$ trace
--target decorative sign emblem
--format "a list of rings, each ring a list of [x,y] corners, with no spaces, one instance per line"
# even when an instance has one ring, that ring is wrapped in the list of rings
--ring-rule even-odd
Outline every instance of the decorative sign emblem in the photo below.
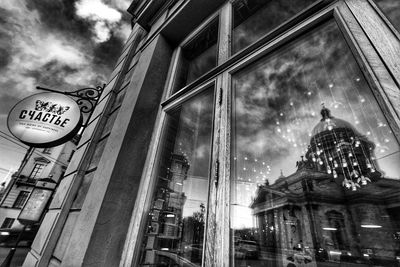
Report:
[[[82,116],[78,104],[72,99],[65,95],[57,93],[40,93],[28,97],[16,104],[9,113],[7,124],[11,133],[22,142],[30,146],[37,147],[52,147],[64,143],[74,136],[80,129],[82,122]]]
[[[39,100],[37,100],[35,110],[42,111],[44,111],[59,115],[62,115],[65,111],[69,110],[70,107],[68,106],[63,107],[63,106],[56,104],[51,103],[53,102],[46,102]]]

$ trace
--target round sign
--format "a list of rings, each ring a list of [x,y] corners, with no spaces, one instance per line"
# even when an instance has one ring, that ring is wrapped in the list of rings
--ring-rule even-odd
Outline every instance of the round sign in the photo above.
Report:
[[[11,110],[8,116],[7,124],[11,133],[22,142],[33,147],[48,147],[60,145],[73,137],[80,129],[82,122],[82,116],[78,105],[74,100],[67,96],[60,93],[40,93],[28,97],[17,103]]]

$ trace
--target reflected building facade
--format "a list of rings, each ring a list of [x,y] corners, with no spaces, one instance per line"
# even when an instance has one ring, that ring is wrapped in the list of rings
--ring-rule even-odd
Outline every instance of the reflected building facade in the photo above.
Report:
[[[21,265],[36,235],[42,221],[43,210],[47,208],[55,189],[62,180],[72,154],[76,148],[77,141],[75,137],[73,140],[61,145],[54,147],[41,149],[39,148],[29,148],[26,153],[19,167],[18,171],[14,173],[4,190],[4,194],[0,199],[0,249],[2,253],[0,257],[0,263],[7,264],[6,256],[13,246],[16,248],[14,257],[7,257],[11,266]],[[31,220],[34,215],[38,219],[30,223],[26,223],[27,213]],[[42,209],[41,205],[45,206]],[[28,205],[33,203],[35,205]]]
[[[329,110],[324,107],[321,111],[322,119],[313,129],[308,151],[296,164],[298,170],[286,177],[282,176],[272,184],[267,183],[259,186],[256,195],[251,204],[251,208],[256,220],[257,227],[253,231],[257,232],[261,248],[279,263],[290,260],[294,262],[309,258],[307,266],[328,266],[326,262],[358,263],[364,266],[374,265],[397,266],[400,253],[400,243],[398,237],[400,230],[399,218],[400,180],[389,177],[383,177],[379,170],[378,163],[373,160],[375,145],[359,132],[348,122],[332,117]]]
[[[163,251],[163,250],[176,252],[180,250],[181,246],[179,241],[182,236],[182,231],[183,221],[182,210],[186,200],[186,196],[182,191],[184,179],[186,180],[189,167],[187,159],[182,155],[173,154],[171,157],[171,164],[168,169],[166,177],[161,178],[161,183],[165,184],[159,187],[154,202],[154,206],[150,213],[151,222],[150,222],[147,236],[145,257],[144,262],[144,266],[149,265],[154,265],[156,262],[157,251]]]

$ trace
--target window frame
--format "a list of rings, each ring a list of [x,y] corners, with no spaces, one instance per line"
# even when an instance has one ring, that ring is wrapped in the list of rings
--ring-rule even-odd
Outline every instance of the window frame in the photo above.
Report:
[[[21,190],[18,195],[13,204],[12,208],[18,209],[22,209],[27,201],[30,195],[30,192],[28,191]]]
[[[6,217],[3,222],[0,228],[5,229],[11,229],[13,224],[14,224],[15,220],[15,218]]]
[[[214,69],[220,65],[220,42],[221,26],[222,22],[221,18],[220,9],[208,17],[193,31],[175,48],[171,63],[172,61],[174,66],[171,70],[170,81],[169,89],[170,88],[167,100],[171,98],[171,96],[180,95],[183,93],[182,90],[188,87],[191,87],[204,77]],[[216,48],[216,66],[206,72],[192,81],[186,84],[180,88],[176,89],[177,78],[179,74],[179,68],[182,64],[183,51],[185,47],[189,44],[204,30],[210,25],[212,24],[215,19],[218,24],[218,32]]]
[[[36,162],[35,163],[31,172],[29,176],[29,179],[34,179],[38,178],[38,174],[39,176],[45,167],[46,165],[47,164]]]
[[[44,148],[42,152],[42,153],[47,154],[51,154],[52,150],[51,146],[50,148]]]
[[[213,182],[213,170],[212,165],[215,146],[214,142],[215,130],[216,94],[216,80],[211,80],[192,90],[191,92],[176,99],[167,106],[160,108],[161,115],[159,119],[158,128],[152,139],[152,149],[146,160],[145,166],[147,166],[143,172],[141,182],[139,186],[139,192],[142,192],[136,201],[135,209],[133,218],[135,218],[141,223],[138,223],[131,233],[135,235],[135,239],[132,243],[134,253],[132,257],[133,266],[139,265],[140,260],[141,250],[145,229],[147,222],[147,213],[150,209],[152,202],[153,194],[156,187],[157,180],[157,172],[159,168],[160,161],[158,159],[161,157],[163,141],[168,133],[164,131],[167,121],[168,114],[187,101],[206,90],[213,90],[213,109],[214,111],[212,123],[211,142],[210,144],[211,148],[210,164],[209,169],[208,193],[206,214],[205,235],[203,241],[203,246],[205,249],[207,242],[208,224],[210,201],[209,197]],[[203,266],[205,259],[205,253],[203,253]],[[136,206],[140,204],[140,209]]]
[[[390,97],[385,95],[386,90],[393,84],[397,87],[383,61],[378,61],[378,65],[384,66],[383,70],[376,66],[371,66],[371,58],[380,60],[379,56],[374,49],[374,44],[370,42],[347,5],[348,0],[319,0],[308,8],[281,24],[252,44],[231,56],[232,12],[232,2],[228,1],[191,33],[174,51],[167,80],[165,84],[163,99],[160,107],[144,169],[140,182],[138,195],[133,213],[123,257],[124,263],[136,265],[139,261],[142,241],[142,233],[146,224],[145,211],[152,197],[152,191],[156,182],[157,161],[160,155],[160,146],[165,135],[164,131],[167,113],[198,93],[214,84],[214,109],[212,143],[211,168],[209,187],[205,244],[203,256],[203,266],[230,266],[230,244],[230,208],[232,135],[233,98],[232,77],[234,73],[270,53],[306,32],[310,31],[323,21],[332,19],[337,23],[338,27],[356,60],[379,106],[393,131],[396,140],[400,143],[400,121],[396,116],[396,109],[391,106]],[[177,91],[173,92],[182,46],[188,42],[217,16],[219,16],[219,25],[217,49],[217,66]],[[382,83],[382,77],[391,84]],[[372,0],[362,0],[368,2]]]
[[[254,43],[257,43],[267,38],[271,38],[271,36],[273,36],[277,33],[281,32],[281,29],[286,28],[286,26],[293,25],[297,24],[299,17],[303,16],[303,14],[307,13],[311,10],[313,10],[325,2],[334,2],[334,0],[329,1],[317,0],[313,0],[315,1],[303,9],[299,11],[296,15],[290,17],[286,20],[279,24],[275,27],[271,29],[267,32],[263,34],[255,41],[233,53],[233,42],[231,43],[230,48],[230,54],[235,55],[246,49]],[[232,10],[231,25],[231,34],[233,40],[233,31],[234,19],[233,12]],[[236,2],[243,1],[241,0],[234,0],[231,5],[232,9]]]
[[[370,4],[375,10],[376,12],[380,17],[386,24],[396,36],[400,41],[400,29],[396,29],[396,28],[393,24],[391,19],[385,15],[385,13],[379,6],[376,2],[375,0],[367,0]]]
[[[181,90],[188,87],[188,85],[174,92],[176,78],[183,46],[186,44],[200,32],[216,18],[219,17],[218,22],[218,33],[216,58],[218,67],[220,55],[219,48],[221,24],[220,10],[218,10],[205,20],[175,48],[172,56],[168,76],[164,88],[164,92],[162,98],[162,103],[159,108],[155,126],[153,133],[149,151],[146,158],[145,166],[140,179],[139,192],[132,215],[133,220],[131,220],[125,245],[122,257],[122,262],[131,266],[135,266],[139,264],[140,260],[141,250],[145,228],[147,221],[146,213],[149,209],[151,201],[157,180],[158,161],[161,151],[162,141],[167,133],[164,131],[168,113],[190,98],[213,86],[214,88],[214,112],[212,124],[212,135],[210,164],[214,163],[215,150],[216,146],[215,142],[216,130],[216,119],[217,109],[218,89],[219,80],[216,76],[206,80],[203,80],[209,71],[189,84],[191,90]],[[213,183],[214,167],[210,166],[210,177],[209,181],[205,231],[205,237],[203,242],[211,242],[207,240],[209,229],[208,223],[210,202],[210,197]],[[203,252],[203,266],[207,258]],[[202,83],[198,83],[201,79]]]
[[[217,66],[177,91],[168,93],[167,97],[162,104],[163,106],[174,99],[207,81],[215,78],[249,56],[271,42],[276,40],[296,26],[301,22],[306,21],[311,18],[316,14],[329,7],[337,1],[344,1],[342,0],[317,0],[314,4],[303,10],[293,17],[281,24],[259,39],[255,42],[231,56],[232,16],[232,5],[231,1],[228,1],[218,10],[210,16],[202,23],[178,46],[174,53],[172,61],[175,66],[169,77],[172,84],[176,76],[176,69],[179,62],[180,51],[182,45],[200,31],[213,19],[213,16],[219,15],[219,35],[217,47],[218,51],[218,59]]]
[[[286,32],[275,39],[264,44],[260,49],[255,51],[226,69],[228,84],[226,96],[228,94],[227,104],[231,112],[224,114],[226,123],[225,127],[230,130],[233,125],[232,123],[234,107],[232,75],[258,60],[272,53],[292,40],[298,38],[303,33],[311,31],[322,22],[329,20],[334,20],[345,41],[354,57],[371,90],[371,92],[393,132],[396,141],[400,144],[400,138],[399,123],[396,123],[395,111],[391,109],[391,103],[385,96],[385,91],[384,84],[380,83],[376,76],[375,69],[370,64],[364,56],[364,53],[370,46],[373,50],[373,44],[370,42],[359,43],[354,36],[367,38],[364,32],[349,28],[348,24],[352,23],[357,26],[356,20],[346,4],[347,0],[340,0],[327,7],[317,12],[312,16],[300,22]],[[226,154],[225,161],[226,161],[225,168],[219,171],[225,174],[224,178],[228,187],[224,190],[230,191],[232,164],[232,159],[229,154],[234,151],[233,144],[233,133],[225,135],[227,145],[220,147],[222,154]],[[231,213],[230,206],[230,194],[226,194],[227,201],[222,201],[218,204],[225,209],[225,216],[229,218],[229,222],[224,225],[221,238],[227,246],[223,248],[225,250],[223,254],[230,259],[226,266],[233,266],[231,261],[230,254],[230,226],[229,227]],[[374,56],[377,60],[380,56],[375,53]],[[386,73],[389,70],[385,69]]]

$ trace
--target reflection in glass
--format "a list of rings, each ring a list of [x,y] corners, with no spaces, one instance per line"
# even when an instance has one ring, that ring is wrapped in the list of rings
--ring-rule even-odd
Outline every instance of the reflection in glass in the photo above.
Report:
[[[168,116],[165,138],[160,159],[156,185],[149,213],[147,227],[142,250],[141,266],[201,266],[202,259],[205,219],[208,189],[209,165],[211,149],[211,138],[213,107],[213,91],[209,88],[207,91],[182,104],[178,109]]]
[[[399,31],[400,31],[400,1],[396,0],[374,0],[384,13],[389,19],[395,28]]]
[[[176,91],[195,80],[210,70],[217,65],[217,50],[218,28],[218,18],[216,18],[208,25],[187,44],[182,48],[182,52],[177,72],[175,87],[175,91]]]
[[[335,22],[331,20],[233,75],[234,101],[233,167],[231,209],[231,262],[238,266],[398,266],[400,257],[400,156],[399,145]]]
[[[232,48],[233,54],[248,46],[267,33],[315,1],[316,0],[238,0],[233,3],[233,46]]]

